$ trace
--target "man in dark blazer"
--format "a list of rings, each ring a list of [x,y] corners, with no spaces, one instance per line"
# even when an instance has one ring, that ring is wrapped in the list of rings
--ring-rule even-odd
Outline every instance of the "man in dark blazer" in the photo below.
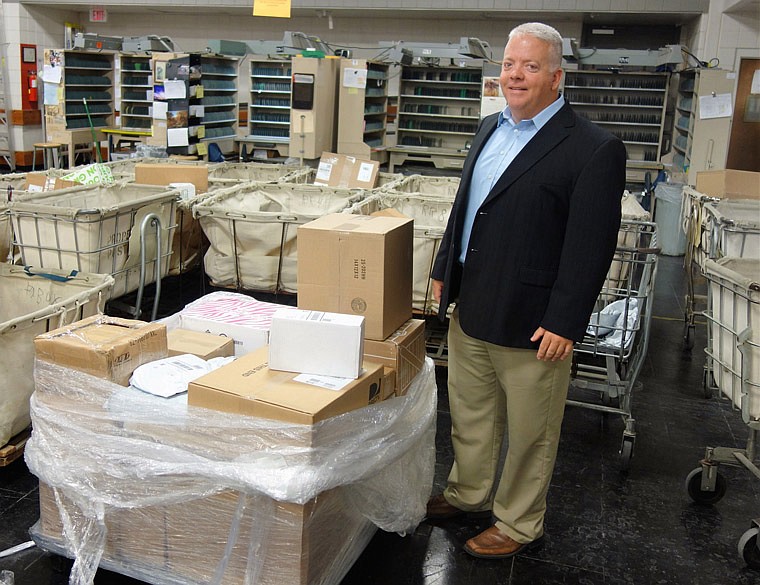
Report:
[[[511,30],[504,54],[500,84],[508,105],[503,112],[486,117],[481,123],[463,168],[461,183],[432,273],[434,295],[440,305],[440,318],[444,318],[450,304],[455,303],[449,326],[449,392],[455,460],[445,491],[428,502],[428,518],[432,520],[493,513],[495,525],[466,542],[465,551],[480,558],[510,558],[542,538],[547,492],[554,466],[570,376],[573,342],[581,339],[615,251],[625,179],[625,148],[620,140],[575,114],[560,94],[562,41],[558,31],[541,23],[528,23]],[[508,432],[508,449],[501,477],[496,477],[504,431]]]

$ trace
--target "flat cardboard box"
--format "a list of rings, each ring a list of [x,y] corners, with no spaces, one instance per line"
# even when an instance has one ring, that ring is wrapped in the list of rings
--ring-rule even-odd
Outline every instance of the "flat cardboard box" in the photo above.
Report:
[[[346,155],[324,152],[321,156],[313,184],[345,188],[360,188],[371,189],[375,187],[379,168],[379,161],[366,160]]]
[[[64,189],[73,187],[82,186],[82,184],[77,182],[54,177],[50,177],[43,173],[29,173],[26,177],[26,182],[24,188],[25,191],[34,192],[45,192]]]
[[[322,387],[309,383],[299,382],[294,378],[308,375],[273,370],[268,367],[269,347],[263,347],[236,360],[190,383],[188,387],[188,404],[221,411],[293,423],[310,425],[332,417],[361,408],[380,400],[382,393],[383,365],[364,361],[364,374],[356,380],[352,380],[338,390]]]
[[[42,360],[77,370],[127,386],[134,370],[142,364],[168,357],[166,325],[99,315],[95,315],[36,337],[34,341],[36,357]]]
[[[298,263],[297,268],[298,308],[361,315],[365,316],[365,339],[384,340],[412,316],[413,219],[407,218],[338,214],[329,214],[298,227]]]
[[[172,183],[192,183],[196,189],[196,193],[205,193],[208,189],[208,170],[207,165],[161,163],[137,163],[135,166],[135,183],[149,184],[154,185],[168,185]]]
[[[270,369],[302,373],[351,378],[356,379],[361,375],[363,358],[364,317],[330,312],[286,309],[277,311],[272,318],[269,341],[269,365]]]
[[[395,395],[400,396],[405,395],[414,378],[421,371],[426,354],[425,335],[425,320],[410,319],[395,332],[384,341],[366,340],[364,347],[364,356],[374,362],[379,362],[390,368],[394,369],[396,375],[395,386]]]
[[[234,342],[232,339],[209,333],[195,331],[184,329],[176,329],[167,333],[168,353],[169,357],[185,354],[191,354],[201,358],[207,360],[217,357],[228,357],[234,355]]]
[[[697,173],[696,191],[712,197],[735,199],[760,199],[760,172],[744,171],[727,169],[714,171],[702,171]]]

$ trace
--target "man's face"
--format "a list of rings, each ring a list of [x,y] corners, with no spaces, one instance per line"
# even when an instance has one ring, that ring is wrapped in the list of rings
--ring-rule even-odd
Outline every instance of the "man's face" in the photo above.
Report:
[[[500,85],[514,119],[518,122],[533,117],[557,99],[558,91],[562,74],[561,69],[555,69],[551,64],[549,56],[549,44],[532,36],[522,35],[513,38],[506,44],[500,79]]]

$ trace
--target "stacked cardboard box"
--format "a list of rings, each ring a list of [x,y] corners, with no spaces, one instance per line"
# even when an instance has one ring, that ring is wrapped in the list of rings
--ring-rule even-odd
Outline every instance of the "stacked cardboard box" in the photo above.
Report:
[[[361,315],[366,318],[365,335],[367,339],[384,340],[412,316],[412,271],[413,219],[400,217],[330,214],[298,227],[298,308]]]
[[[145,363],[167,357],[167,337],[165,325],[111,317],[104,315],[96,315],[38,336],[34,340],[36,358],[84,372],[125,386],[129,385],[129,379],[136,368]]]
[[[376,529],[349,500],[345,488],[337,488],[322,493],[303,505],[275,501],[262,496],[227,490],[204,498],[195,498],[172,504],[139,508],[110,509],[105,517],[106,533],[103,562],[129,567],[131,574],[151,576],[161,582],[207,583],[216,581],[230,585],[244,585],[247,573],[257,574],[257,585],[309,585],[315,583],[334,583],[348,567],[344,561],[358,556]],[[37,528],[44,541],[60,541],[63,533],[60,510],[52,487],[40,482],[40,521]],[[73,523],[81,527],[83,518],[72,501],[58,493],[65,512],[74,513]],[[255,551],[255,557],[248,557],[251,550]]]
[[[273,370],[268,367],[268,347],[263,347],[232,362],[190,383],[188,390],[188,401],[190,405],[280,421],[310,425],[321,421],[377,402],[382,397],[383,369],[382,365],[365,361],[362,375],[357,380],[348,380],[340,387],[328,387],[320,379],[292,372]]]
[[[299,227],[298,308],[364,315],[366,319],[364,357],[393,370],[394,395],[404,395],[423,364],[425,355],[424,321],[412,319],[412,276],[413,220],[391,211],[370,216],[335,214],[318,219]],[[384,398],[391,396],[387,380]]]

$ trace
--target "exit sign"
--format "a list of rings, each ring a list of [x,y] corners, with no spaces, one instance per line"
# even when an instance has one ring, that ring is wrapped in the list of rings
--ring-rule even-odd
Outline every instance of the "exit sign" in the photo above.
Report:
[[[92,6],[89,12],[90,16],[89,21],[92,22],[107,22],[107,11],[105,7],[101,6]]]

